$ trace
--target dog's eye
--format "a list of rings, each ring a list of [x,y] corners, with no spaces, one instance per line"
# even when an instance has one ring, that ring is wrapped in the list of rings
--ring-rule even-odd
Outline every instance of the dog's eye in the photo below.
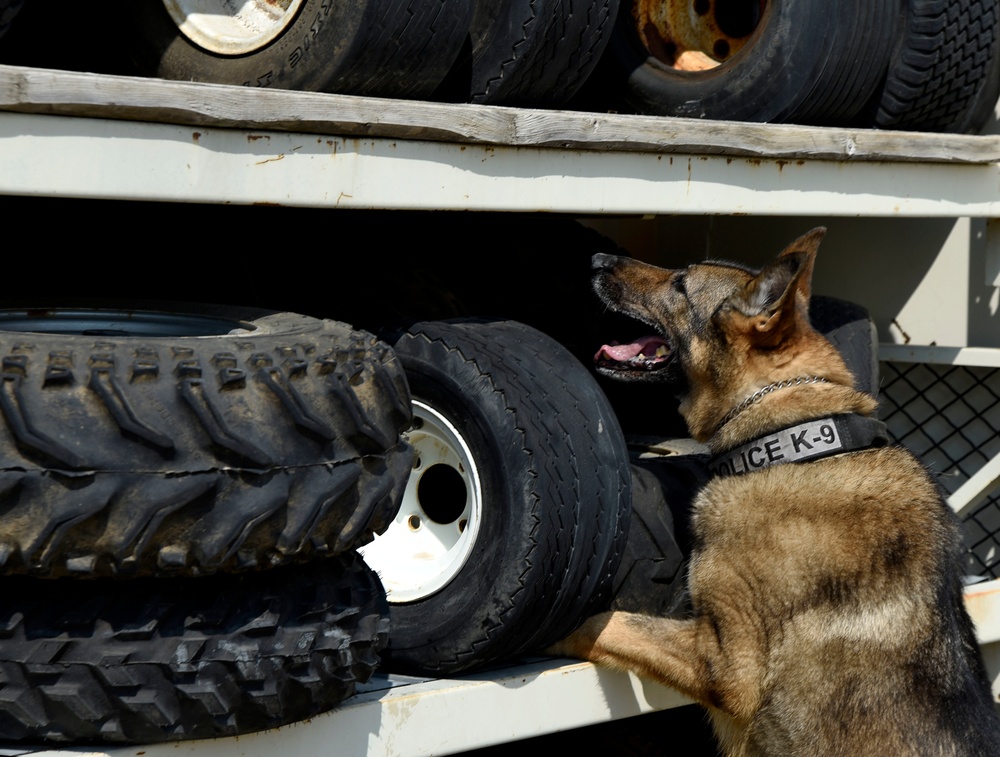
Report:
[[[672,282],[672,288],[681,294],[686,296],[686,291],[684,277],[682,274],[677,274],[674,278]]]

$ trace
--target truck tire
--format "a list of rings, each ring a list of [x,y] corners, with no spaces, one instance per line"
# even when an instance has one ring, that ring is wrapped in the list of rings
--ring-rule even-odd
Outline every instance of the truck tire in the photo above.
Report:
[[[985,125],[1000,96],[1000,55],[998,49],[1000,30],[1000,4],[995,0],[906,0],[902,29],[893,51],[885,83],[876,94],[874,124],[878,128],[976,133]]]
[[[826,296],[812,295],[809,312],[811,324],[838,349],[855,379],[855,389],[877,397],[880,387],[877,330],[868,310],[860,305],[837,298]]]
[[[688,559],[692,547],[688,531],[691,503],[700,486],[708,480],[707,463],[710,456],[703,454],[636,455],[631,464],[632,488],[632,513],[626,549],[615,578],[613,598],[609,608],[661,616],[680,615],[687,608],[684,604]]]
[[[361,0],[357,2],[328,2],[324,0],[293,0],[277,3],[261,0],[235,4],[226,0],[132,0],[126,5],[134,31],[129,40],[137,66],[145,74],[163,78],[389,97],[429,97],[445,77],[465,42],[473,9],[472,0]]]
[[[107,575],[195,574],[257,568],[341,552],[364,543],[392,522],[413,454],[399,436],[410,420],[410,400],[402,369],[387,345],[342,323],[287,313],[166,303],[162,310],[114,309],[0,310],[0,569],[4,573],[88,577]]]
[[[487,104],[538,107],[557,107],[568,101],[583,84],[596,65],[611,36],[619,0],[503,0],[499,2],[480,0],[476,5],[471,24],[469,48],[461,55],[439,94],[442,99]]]
[[[895,0],[849,0],[835,3],[822,0],[663,0],[651,3],[622,0],[614,35],[595,81],[609,99],[622,92],[620,107],[645,114],[743,121],[849,125],[868,103],[885,74],[895,34],[898,12]]]
[[[335,706],[355,692],[355,684],[369,680],[388,638],[388,609],[377,577],[353,551],[341,555],[306,566],[289,566],[255,574],[210,576],[197,578],[77,581],[10,577],[4,580],[4,604],[0,612],[0,729],[6,742],[155,742],[237,735],[304,719]]]
[[[386,585],[390,604],[390,639],[384,665],[389,670],[447,675],[547,646],[609,600],[613,578],[624,547],[630,513],[627,447],[612,410],[586,368],[555,341],[532,328],[516,322],[467,320],[417,323],[393,342],[412,390],[417,421],[409,436],[416,450],[415,465],[396,522],[362,552]]]

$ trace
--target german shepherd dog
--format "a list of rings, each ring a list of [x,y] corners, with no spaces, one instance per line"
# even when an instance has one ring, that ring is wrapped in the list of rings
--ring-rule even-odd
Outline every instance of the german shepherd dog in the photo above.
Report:
[[[593,257],[594,287],[608,307],[653,327],[659,334],[631,345],[602,348],[597,370],[624,380],[661,381],[679,387],[680,409],[692,436],[712,451],[711,476],[696,496],[692,513],[693,548],[688,579],[693,610],[689,618],[665,618],[615,611],[594,616],[548,651],[630,671],[675,688],[706,707],[725,755],[811,756],[1000,755],[1000,726],[983,661],[963,599],[961,543],[957,521],[930,475],[908,451],[888,444],[884,426],[874,418],[876,399],[854,389],[853,378],[837,350],[810,326],[807,313],[815,256],[825,228],[806,233],[759,272],[724,262],[704,262],[673,271],[602,253]]]

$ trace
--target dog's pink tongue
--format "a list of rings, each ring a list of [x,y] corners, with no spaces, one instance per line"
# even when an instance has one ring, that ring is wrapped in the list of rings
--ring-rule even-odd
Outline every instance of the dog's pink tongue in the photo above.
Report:
[[[648,354],[654,353],[657,348],[667,343],[662,338],[655,336],[648,336],[631,343],[627,344],[603,345],[595,356],[595,360],[606,358],[618,361],[626,361],[649,350]]]

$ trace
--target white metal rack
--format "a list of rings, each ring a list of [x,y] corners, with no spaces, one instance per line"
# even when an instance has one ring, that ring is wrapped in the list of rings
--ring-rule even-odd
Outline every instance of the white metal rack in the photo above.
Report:
[[[795,215],[988,219],[988,265],[1000,271],[1000,247],[993,220],[1000,217],[1000,138],[723,123],[393,101],[123,78],[0,66],[0,194],[63,197],[365,209],[547,211],[589,216],[695,214]],[[515,667],[453,680],[406,680],[382,676],[334,712],[271,732],[218,741],[142,746],[147,757],[196,751],[203,755],[343,754],[400,755],[446,754],[679,705],[686,701],[671,691],[582,663],[536,659]],[[969,587],[969,602],[994,675],[1000,670],[1000,580]],[[965,358],[996,366],[998,351],[988,350]],[[137,752],[131,747],[99,753],[123,757]],[[997,483],[991,466],[982,487]]]

